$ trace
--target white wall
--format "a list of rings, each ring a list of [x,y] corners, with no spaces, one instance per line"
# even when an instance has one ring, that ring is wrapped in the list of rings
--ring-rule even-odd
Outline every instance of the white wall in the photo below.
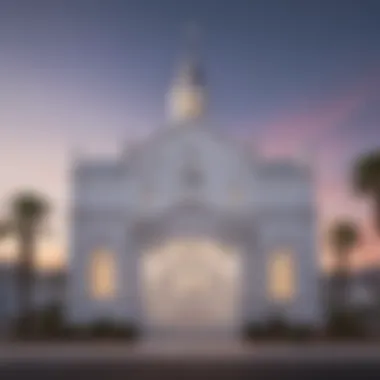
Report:
[[[129,233],[134,221],[142,215],[159,212],[170,208],[183,198],[181,172],[191,152],[194,160],[200,168],[204,179],[197,199],[205,204],[235,215],[251,215],[256,224],[254,245],[247,245],[244,254],[244,263],[243,322],[265,318],[271,307],[266,290],[266,277],[267,254],[280,245],[289,244],[294,247],[297,257],[297,277],[299,281],[299,293],[296,301],[286,307],[287,314],[293,321],[306,322],[316,320],[320,309],[317,292],[318,269],[315,256],[315,216],[313,212],[313,191],[310,173],[306,167],[291,163],[284,164],[275,170],[268,163],[249,158],[241,149],[206,130],[194,129],[168,131],[148,142],[141,152],[133,152],[126,162],[118,161],[79,164],[73,179],[72,206],[73,204],[70,271],[68,299],[70,318],[76,321],[86,321],[107,315],[116,319],[126,320],[142,318],[138,297],[139,254]],[[86,265],[89,253],[98,245],[105,245],[114,251],[118,261],[118,287],[120,292],[115,299],[107,302],[92,301],[87,292]],[[242,194],[241,203],[233,203],[230,189],[241,189]],[[150,201],[146,201],[147,188],[154,195]]]

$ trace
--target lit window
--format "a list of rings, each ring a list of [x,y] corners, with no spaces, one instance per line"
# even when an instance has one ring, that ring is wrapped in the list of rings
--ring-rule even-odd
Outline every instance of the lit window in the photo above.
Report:
[[[143,256],[152,259],[143,263],[144,289],[144,307],[146,307],[148,318],[155,323],[170,326],[178,325],[189,326],[193,325],[214,326],[219,323],[231,323],[238,309],[240,263],[238,255],[234,253],[234,247],[225,246],[214,240],[190,238],[180,238],[174,240],[164,241],[161,245],[149,248],[157,253],[153,256]]]
[[[285,302],[293,299],[296,290],[294,261],[293,252],[288,249],[280,250],[273,252],[269,258],[268,279],[269,289],[269,293],[272,300],[280,302]]]
[[[104,249],[97,249],[91,254],[90,271],[90,288],[92,297],[98,299],[107,299],[111,298],[115,295],[116,291],[116,277],[115,279],[116,269],[114,256],[111,252]]]

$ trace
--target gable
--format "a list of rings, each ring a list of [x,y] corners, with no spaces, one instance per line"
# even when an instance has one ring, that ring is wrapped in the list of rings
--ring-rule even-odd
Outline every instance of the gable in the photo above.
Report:
[[[137,178],[143,192],[145,188],[150,187],[152,192],[166,198],[167,202],[174,202],[177,197],[186,192],[186,187],[198,186],[201,198],[207,203],[226,203],[226,194],[231,192],[233,187],[239,188],[243,191],[251,192],[247,189],[251,186],[255,165],[253,157],[236,144],[225,137],[200,126],[189,126],[182,128],[163,130],[154,135],[135,151],[129,158],[130,173]]]
[[[236,142],[221,134],[199,126],[188,126],[181,128],[169,128],[159,131],[154,134],[134,152],[128,159],[129,163],[133,168],[138,170],[143,168],[150,167],[152,171],[162,168],[171,167],[181,164],[192,158],[204,167],[210,166],[214,169],[222,167],[225,174],[228,169],[233,167],[234,171],[244,167],[249,170],[252,170],[254,165],[254,158],[252,153],[243,150],[245,149]]]

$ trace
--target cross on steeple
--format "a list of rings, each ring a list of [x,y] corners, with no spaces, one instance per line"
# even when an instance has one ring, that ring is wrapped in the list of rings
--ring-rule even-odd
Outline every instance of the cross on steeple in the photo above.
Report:
[[[186,54],[178,73],[174,80],[174,82],[169,91],[168,98],[168,109],[170,121],[176,125],[183,125],[190,121],[194,121],[203,115],[205,110],[205,84],[204,77],[199,60],[198,46],[199,36],[199,28],[194,24],[190,24],[187,28]]]

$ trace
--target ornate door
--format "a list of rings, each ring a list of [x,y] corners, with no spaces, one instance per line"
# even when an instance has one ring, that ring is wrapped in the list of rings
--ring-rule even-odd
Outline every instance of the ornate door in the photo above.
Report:
[[[143,254],[143,269],[144,309],[147,314],[147,319],[153,326],[188,328],[201,328],[229,326],[235,320],[238,309],[239,276],[240,266],[239,254],[234,248],[212,239],[187,237],[167,240],[146,250]]]

